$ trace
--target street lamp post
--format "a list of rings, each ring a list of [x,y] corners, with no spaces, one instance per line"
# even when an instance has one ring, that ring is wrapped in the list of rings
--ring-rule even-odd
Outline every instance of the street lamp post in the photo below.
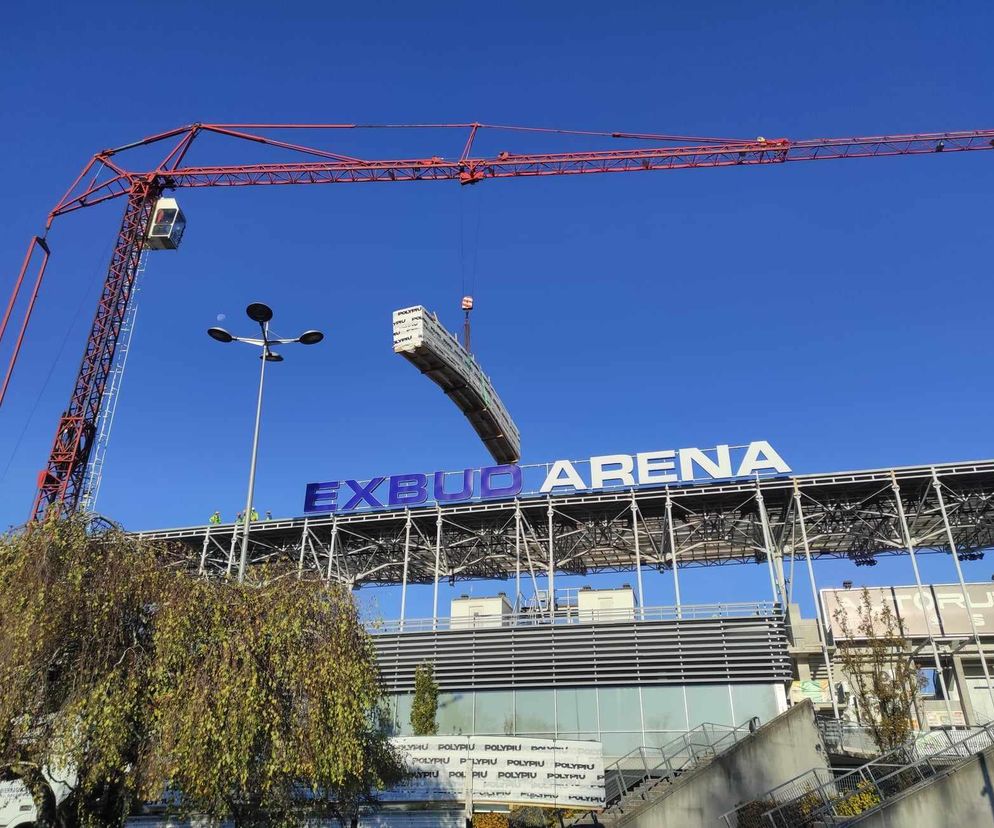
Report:
[[[273,316],[273,309],[262,303],[252,303],[245,309],[248,317],[259,324],[262,338],[237,337],[222,328],[212,327],[207,332],[210,337],[222,343],[239,342],[260,346],[262,350],[260,357],[261,364],[254,431],[251,456],[246,507],[243,516],[243,531],[238,576],[239,583],[243,583],[246,573],[251,516],[253,506],[256,469],[266,364],[270,362],[281,362],[284,358],[272,350],[271,346],[293,343],[311,345],[320,342],[324,336],[320,331],[310,330],[294,338],[269,338],[269,324]]]

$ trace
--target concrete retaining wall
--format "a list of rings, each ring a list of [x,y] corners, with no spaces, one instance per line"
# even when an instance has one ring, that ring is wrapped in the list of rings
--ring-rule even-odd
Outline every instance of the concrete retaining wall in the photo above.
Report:
[[[952,771],[939,776],[930,784],[912,790],[890,801],[884,807],[848,824],[866,828],[905,828],[909,826],[960,826],[972,828],[994,827],[994,747],[974,757]]]
[[[805,700],[774,719],[707,765],[680,777],[666,796],[642,810],[623,817],[615,824],[629,828],[694,828],[698,826],[717,828],[720,816],[740,804],[756,799],[769,790],[814,767],[827,767],[826,753],[814,716],[814,709],[810,701]]]

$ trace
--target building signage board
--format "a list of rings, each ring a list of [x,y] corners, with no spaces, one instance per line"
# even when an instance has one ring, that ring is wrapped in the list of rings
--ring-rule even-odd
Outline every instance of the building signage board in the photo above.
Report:
[[[921,596],[917,586],[868,587],[871,606],[876,617],[885,605],[889,605],[899,623],[904,636],[913,639],[928,639],[930,626],[932,635],[937,638],[957,638],[972,637],[970,610],[978,632],[982,635],[994,635],[994,583],[968,583],[966,587],[971,607],[969,610],[960,584],[923,585]],[[863,589],[821,589],[822,605],[834,637],[838,640],[846,639],[838,615],[843,611],[848,619],[848,625],[853,632],[857,625],[863,600]]]
[[[605,790],[602,746],[599,742],[498,736],[433,736],[429,737],[397,737],[392,740],[403,757],[410,775],[402,784],[380,793],[379,798],[385,802],[465,802],[503,804],[522,804],[597,810],[605,806]]]
[[[799,703],[808,698],[815,704],[831,703],[831,688],[827,679],[808,680],[796,680],[791,682],[789,694],[792,705]]]
[[[742,446],[720,445],[713,449],[687,448],[597,456],[581,461],[559,460],[550,463],[531,465],[506,464],[451,472],[413,473],[380,476],[365,480],[345,479],[308,483],[305,490],[304,514],[337,513],[451,504],[470,501],[528,496],[571,494],[594,491],[655,487],[688,483],[789,473],[791,469],[768,441],[759,440]]]

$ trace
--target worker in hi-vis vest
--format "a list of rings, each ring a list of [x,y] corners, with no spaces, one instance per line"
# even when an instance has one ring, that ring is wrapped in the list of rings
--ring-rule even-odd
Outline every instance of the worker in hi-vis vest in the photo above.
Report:
[[[250,512],[250,521],[259,521],[259,515],[253,506]]]
[[[221,524],[221,517],[220,513],[217,509],[209,518],[209,522],[214,525]]]

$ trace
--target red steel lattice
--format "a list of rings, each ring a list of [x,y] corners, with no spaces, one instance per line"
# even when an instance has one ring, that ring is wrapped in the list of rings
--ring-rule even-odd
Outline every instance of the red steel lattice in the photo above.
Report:
[[[121,197],[128,199],[125,213],[69,406],[60,418],[48,464],[40,474],[33,513],[39,519],[52,507],[73,512],[79,502],[104,394],[134,283],[152,207],[163,191],[176,188],[449,180],[471,185],[489,179],[601,173],[772,165],[786,162],[948,153],[994,149],[994,129],[870,137],[810,139],[727,139],[468,124],[367,125],[345,124],[192,124],[95,154],[48,216],[46,233],[55,217]],[[467,131],[460,155],[394,160],[370,160],[278,139],[258,132],[295,130],[334,131],[361,129],[431,129]],[[482,131],[594,137],[651,143],[623,149],[549,153],[498,153],[492,156],[471,156],[475,142]],[[306,161],[209,166],[182,166],[197,137],[208,133],[308,157]],[[0,393],[2,405],[47,264],[49,251],[45,238],[33,238],[0,326],[1,341],[36,249],[42,250],[42,258]],[[153,170],[133,171],[118,163],[120,154],[142,147],[150,147],[173,139],[168,153]]]

